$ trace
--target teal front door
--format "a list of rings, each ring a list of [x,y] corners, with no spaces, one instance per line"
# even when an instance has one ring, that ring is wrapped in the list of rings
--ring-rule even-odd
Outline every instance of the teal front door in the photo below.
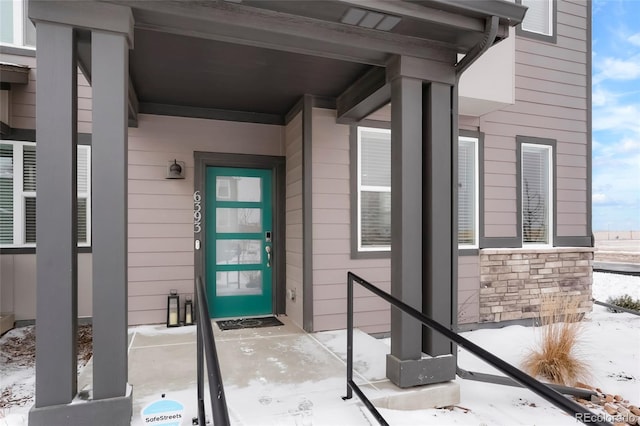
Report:
[[[272,243],[273,216],[272,211],[272,171],[264,169],[229,168],[221,167],[206,167],[206,257],[205,262],[207,294],[209,302],[210,317],[217,318],[242,317],[273,314],[272,269],[273,260]]]

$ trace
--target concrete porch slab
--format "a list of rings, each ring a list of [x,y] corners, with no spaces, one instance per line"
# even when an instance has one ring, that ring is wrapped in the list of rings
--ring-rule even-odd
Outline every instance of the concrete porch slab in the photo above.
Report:
[[[229,413],[233,425],[337,424],[367,425],[375,422],[357,396],[347,402],[341,399],[346,393],[346,331],[307,334],[285,317],[279,317],[285,325],[277,327],[220,331],[215,322],[213,327]],[[129,352],[129,383],[134,387],[133,414],[132,425],[143,425],[140,413],[145,406],[164,397],[181,402],[185,407],[184,418],[188,420],[196,416],[196,327],[167,328],[163,325],[134,327],[130,329],[131,337]],[[417,388],[402,391],[384,378],[385,358],[389,348],[386,344],[356,329],[354,380],[372,400],[380,400],[383,408],[401,407],[402,394],[415,393]],[[435,406],[447,405],[443,401],[437,400]],[[417,394],[412,400],[422,398]],[[412,408],[416,403],[408,403]]]

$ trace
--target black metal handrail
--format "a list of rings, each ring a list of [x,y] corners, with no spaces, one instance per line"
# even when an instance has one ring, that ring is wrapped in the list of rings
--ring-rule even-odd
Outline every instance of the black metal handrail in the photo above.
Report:
[[[204,400],[204,358],[206,358],[206,365],[210,396],[210,401],[214,426],[226,426],[230,425],[229,417],[216,349],[212,326],[209,317],[208,301],[203,283],[201,277],[197,277],[196,282],[197,336],[197,381],[198,425],[205,425],[206,423]]]
[[[636,310],[625,308],[617,305],[604,302],[596,300],[597,299],[592,299],[593,303],[599,305],[606,307],[615,312],[616,311],[620,311],[630,313],[635,315],[640,316],[640,312]]]
[[[609,422],[603,421],[603,416],[596,415],[576,402],[567,398],[558,392],[458,334],[380,289],[349,271],[347,277],[347,309],[347,394],[344,399],[351,399],[354,391],[381,425],[388,424],[370,401],[353,380],[353,285],[354,281],[399,309],[434,330],[443,335],[458,345],[504,373],[559,408],[586,424],[612,426]]]

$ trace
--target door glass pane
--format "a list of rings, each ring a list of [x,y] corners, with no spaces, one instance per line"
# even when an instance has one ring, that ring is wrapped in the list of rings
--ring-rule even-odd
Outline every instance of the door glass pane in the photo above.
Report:
[[[261,264],[261,240],[217,240],[216,245],[216,262],[218,265],[239,264]]]
[[[262,272],[257,270],[253,271],[216,271],[216,296],[260,295],[263,293],[262,284]]]
[[[261,218],[261,209],[257,208],[216,208],[216,232],[221,233],[258,233],[262,231]]]
[[[262,198],[261,189],[261,178],[257,177],[223,176],[218,176],[216,179],[216,201],[223,201],[257,202],[260,202]]]

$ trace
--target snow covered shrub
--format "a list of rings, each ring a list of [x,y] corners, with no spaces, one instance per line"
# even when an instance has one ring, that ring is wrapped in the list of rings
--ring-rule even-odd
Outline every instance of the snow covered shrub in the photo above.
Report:
[[[621,296],[615,297],[608,297],[607,303],[629,309],[633,310],[640,311],[640,299],[633,299],[630,295],[626,294]],[[609,311],[614,312],[622,312],[611,308],[609,308]]]
[[[576,312],[580,302],[574,298],[558,296],[548,296],[542,298],[538,321],[540,337],[535,347],[527,354],[523,363],[523,369],[532,376],[542,378],[554,383],[564,385],[572,385],[577,381],[589,381],[589,371],[587,363],[576,354],[577,346],[581,339],[583,330],[581,320],[583,315]]]

